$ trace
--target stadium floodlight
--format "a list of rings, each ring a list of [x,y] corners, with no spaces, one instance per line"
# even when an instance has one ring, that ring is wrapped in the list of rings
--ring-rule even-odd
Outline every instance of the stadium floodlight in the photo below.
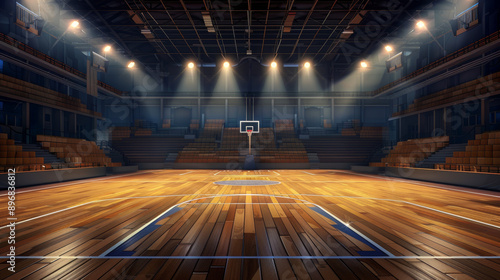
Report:
[[[305,62],[304,65],[305,68],[310,68],[311,66],[310,62]]]
[[[130,61],[127,66],[129,68],[134,68],[135,66],[135,62],[134,61]]]
[[[368,67],[368,63],[366,61],[362,61],[360,64],[362,68],[367,68]]]
[[[276,68],[277,66],[277,64],[274,60],[271,64],[272,69],[273,68]]]
[[[425,23],[422,21],[418,21],[416,24],[416,26],[420,29],[422,29],[426,27]]]
[[[195,65],[194,64],[193,62],[189,62],[188,64],[188,68],[193,69]]]
[[[78,28],[80,24],[79,21],[75,20],[71,22],[70,27],[73,28]]]
[[[226,60],[223,64],[224,68],[229,68],[230,67],[230,63],[227,61]]]
[[[103,49],[103,50],[106,54],[107,52],[111,51],[111,46],[110,45],[106,45]]]
[[[390,53],[390,52],[394,51],[393,50],[392,46],[388,45],[386,45],[385,48],[386,51]]]

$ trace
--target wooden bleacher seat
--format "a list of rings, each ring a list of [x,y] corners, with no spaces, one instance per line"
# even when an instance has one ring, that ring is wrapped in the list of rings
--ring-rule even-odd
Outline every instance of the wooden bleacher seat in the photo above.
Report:
[[[435,167],[437,169],[478,172],[500,173],[500,131],[495,131],[493,132],[488,132],[476,135],[474,140],[469,140],[467,144],[465,152],[454,152],[453,157],[447,157],[445,163],[441,164],[436,164]]]
[[[398,142],[396,146],[391,150],[388,156],[382,158],[381,162],[368,164],[371,166],[378,167],[414,167],[416,163],[425,159],[437,151],[447,146],[449,142],[449,136],[443,136],[441,137],[434,137],[418,139],[412,139],[405,141]]]

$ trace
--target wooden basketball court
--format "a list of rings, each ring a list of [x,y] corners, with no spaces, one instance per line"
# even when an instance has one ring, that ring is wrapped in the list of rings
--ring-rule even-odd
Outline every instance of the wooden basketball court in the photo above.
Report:
[[[152,170],[130,174],[21,189],[17,191],[16,274],[9,272],[5,260],[0,265],[0,279],[316,279],[500,279],[500,193],[334,170],[270,170],[248,171],[200,170]],[[0,254],[6,261],[8,228],[2,224]],[[1,192],[0,205],[7,205],[6,193]],[[8,212],[4,209],[0,215],[5,225]]]

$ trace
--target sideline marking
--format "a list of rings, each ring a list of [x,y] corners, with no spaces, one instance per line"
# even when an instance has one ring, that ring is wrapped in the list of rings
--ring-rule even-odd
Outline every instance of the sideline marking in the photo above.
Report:
[[[180,174],[178,174],[182,176],[183,175],[189,174],[195,172],[193,171],[188,171],[188,172]]]

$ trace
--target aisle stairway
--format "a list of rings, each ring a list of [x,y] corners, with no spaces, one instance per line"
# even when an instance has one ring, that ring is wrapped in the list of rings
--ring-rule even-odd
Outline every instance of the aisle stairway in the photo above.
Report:
[[[445,163],[446,159],[446,157],[453,157],[453,153],[459,151],[465,151],[465,147],[467,146],[467,143],[462,143],[460,144],[450,144],[446,147],[442,149],[430,156],[426,159],[416,164],[415,166],[421,168],[429,168],[433,169],[435,164],[441,163]]]
[[[62,165],[65,163],[60,159],[59,159],[53,154],[43,149],[39,143],[33,144],[27,144],[15,143],[18,145],[22,145],[23,149],[23,151],[26,151],[31,152],[29,151],[35,152],[37,158],[38,157],[43,157],[44,159],[44,163],[51,164],[53,168],[57,168],[57,165]]]

